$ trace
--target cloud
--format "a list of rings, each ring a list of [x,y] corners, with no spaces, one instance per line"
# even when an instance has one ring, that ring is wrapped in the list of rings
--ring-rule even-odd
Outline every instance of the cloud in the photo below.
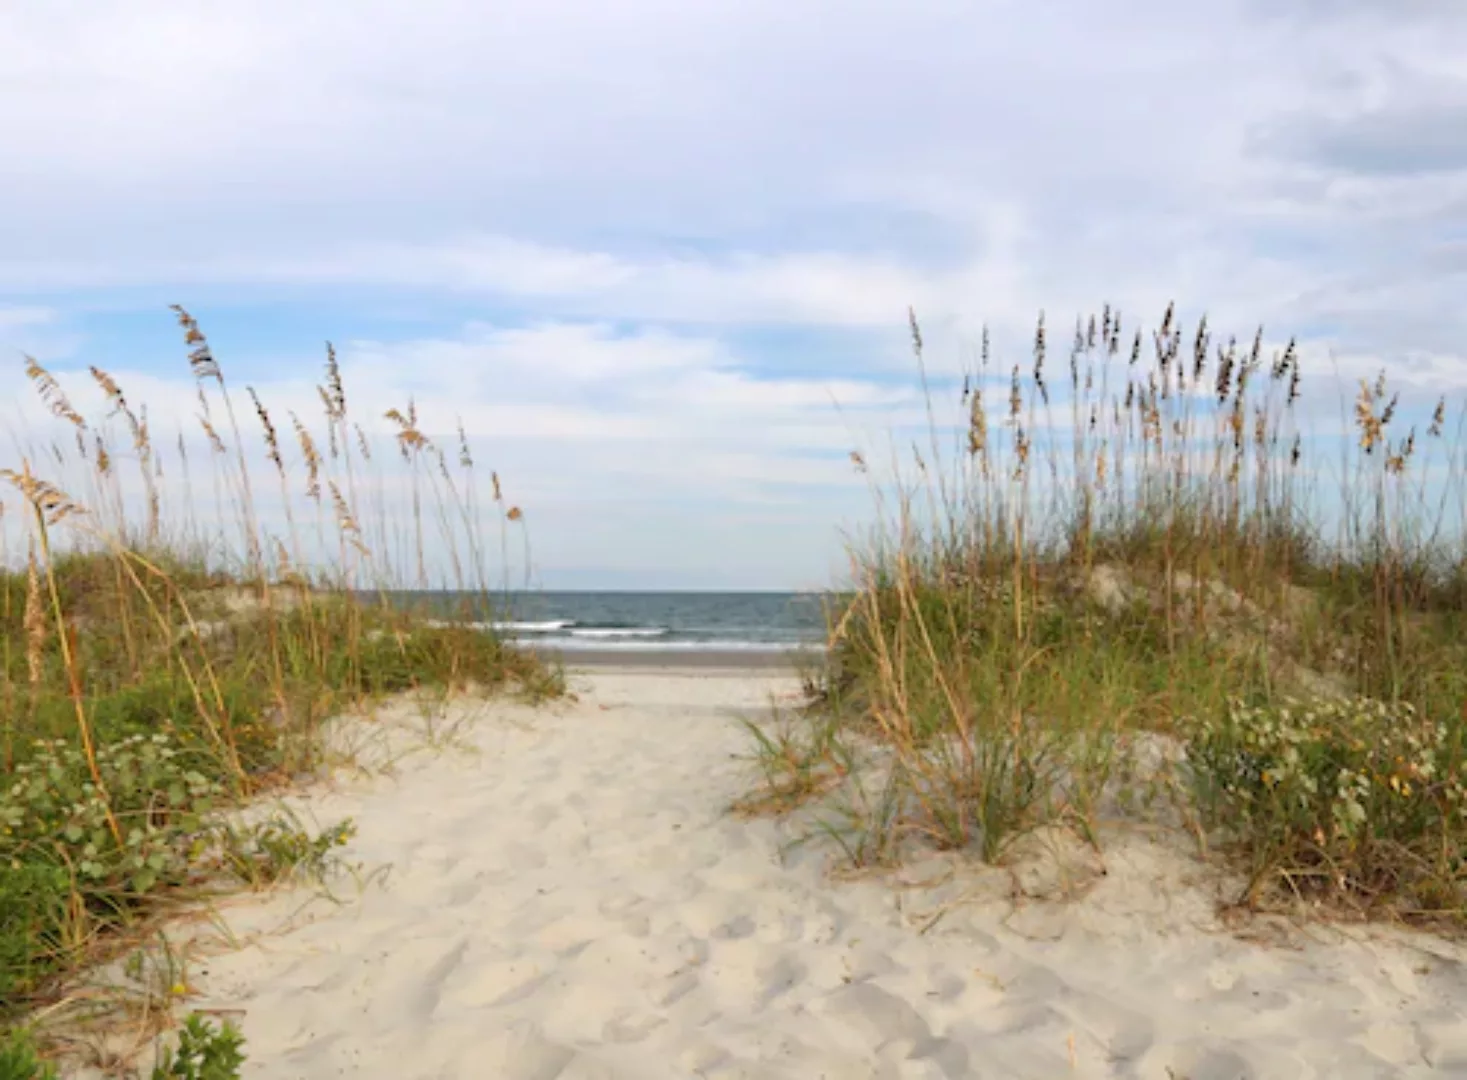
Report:
[[[1277,141],[1278,148],[1326,168],[1367,176],[1418,175],[1467,170],[1467,146],[1460,135],[1467,125],[1467,83],[1463,83],[1460,101],[1432,101],[1420,104],[1397,104],[1364,112],[1349,118],[1305,125],[1292,129],[1285,127]]]
[[[394,342],[348,341],[338,351],[351,415],[383,453],[396,429],[384,416],[413,402],[422,430],[456,459],[460,424],[481,469],[501,474],[508,497],[526,507],[535,524],[535,542],[551,580],[578,567],[655,566],[693,575],[718,545],[717,521],[744,522],[738,557],[714,576],[723,584],[818,583],[839,543],[838,527],[863,513],[867,491],[846,456],[862,440],[925,423],[915,386],[884,388],[859,381],[754,377],[737,352],[712,339],[657,330],[626,332],[601,324],[548,323],[532,327],[465,326],[459,336]],[[113,365],[108,369],[135,408],[146,404],[153,437],[167,448],[182,434],[199,462],[209,460],[201,435],[196,384],[184,373],[170,377]],[[304,491],[304,471],[290,418],[298,416],[325,446],[315,378],[282,373],[250,382],[281,432],[292,491]],[[48,447],[64,430],[15,371],[0,381],[0,393],[11,404],[5,426],[24,436],[16,451],[49,463]],[[72,366],[55,370],[60,384],[81,414],[96,421],[111,411],[90,373]],[[255,477],[270,475],[258,426],[238,381],[233,388]],[[392,486],[378,500],[398,518],[407,513],[407,490]],[[649,545],[635,541],[636,528],[665,521],[672,535]],[[114,444],[126,447],[130,438],[113,417]],[[668,544],[692,543],[672,558]],[[60,478],[83,489],[83,478]]]
[[[72,355],[80,344],[80,338],[65,322],[61,312],[50,306],[26,305],[10,305],[0,302],[0,350],[9,350],[12,358],[18,359],[22,356],[40,355],[59,358]]]
[[[57,313],[54,309],[41,307],[12,307],[0,306],[0,331],[13,331],[17,329],[48,325],[57,320]]]
[[[0,343],[71,365],[96,359],[139,381],[166,371],[136,312],[181,299],[248,355],[241,369],[281,408],[314,409],[313,383],[284,344],[338,334],[364,419],[414,396],[426,416],[456,418],[495,447],[568,532],[552,553],[561,565],[647,567],[671,554],[638,551],[635,522],[652,518],[717,547],[724,518],[738,558],[765,571],[784,549],[810,567],[826,559],[794,534],[857,511],[844,451],[923,422],[904,321],[909,304],[919,313],[933,376],[952,376],[972,360],[981,326],[991,326],[996,370],[1027,362],[1035,315],[1045,310],[1055,353],[1064,349],[1072,318],[1107,301],[1149,323],[1174,299],[1190,325],[1205,310],[1220,334],[1298,336],[1313,372],[1388,370],[1420,391],[1467,384],[1467,311],[1459,304],[1467,223],[1467,155],[1456,132],[1467,118],[1467,7],[1421,0],[1306,0],[877,2],[506,0],[426,0],[411,9],[383,0],[180,6],[149,0],[97,10],[25,0],[0,10],[0,47],[14,59],[0,78],[0,196],[11,213],[0,264]],[[191,387],[159,378],[157,416],[189,416]],[[577,505],[623,515],[595,539]],[[750,523],[765,513],[791,523],[776,543]]]
[[[147,258],[101,266],[80,262],[0,259],[0,284],[13,290],[56,289],[170,284],[199,286],[355,286],[437,290],[500,298],[578,316],[709,322],[779,322],[873,327],[899,323],[908,303],[954,291],[962,279],[948,274],[930,278],[900,261],[822,252],[773,255],[739,252],[701,258],[664,256],[636,259],[595,250],[572,250],[503,237],[467,237],[439,244],[352,245],[319,253],[301,252],[292,257]]]
[[[1457,71],[1436,72],[1391,64],[1361,80],[1355,92],[1326,112],[1302,109],[1275,119],[1255,132],[1255,149],[1334,173],[1364,177],[1424,177],[1467,170],[1467,146],[1460,135],[1467,122],[1467,80]]]

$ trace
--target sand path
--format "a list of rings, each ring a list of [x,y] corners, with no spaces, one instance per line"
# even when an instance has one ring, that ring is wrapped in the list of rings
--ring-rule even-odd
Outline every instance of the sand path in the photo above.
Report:
[[[474,753],[423,754],[402,763],[395,778],[349,783],[308,801],[322,823],[350,814],[360,826],[351,857],[391,871],[338,907],[319,903],[290,930],[277,928],[302,895],[277,895],[228,908],[229,925],[254,943],[210,958],[196,978],[200,1006],[239,1009],[254,1078],[475,1077],[532,1080],[759,1078],[1174,1077],[1178,1080],[1467,1075],[1467,969],[1445,945],[1426,953],[1379,937],[1277,950],[1195,927],[1208,913],[1202,898],[1158,898],[1154,885],[1121,883],[1123,866],[1081,904],[1026,912],[1021,934],[999,905],[966,905],[920,935],[912,913],[943,898],[895,891],[890,882],[831,883],[818,850],[780,858],[781,825],[738,820],[724,811],[747,775],[732,714],[755,711],[788,683],[773,675],[598,673],[580,679],[581,700],[512,725],[516,709],[500,705],[466,731]]]

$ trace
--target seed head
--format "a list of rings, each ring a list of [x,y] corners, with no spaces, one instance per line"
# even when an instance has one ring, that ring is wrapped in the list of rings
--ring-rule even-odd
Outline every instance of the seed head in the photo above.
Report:
[[[188,355],[189,363],[197,379],[202,380],[212,378],[222,386],[222,371],[212,355],[208,343],[197,322],[184,308],[178,305],[171,305],[171,309],[175,314],[179,324],[184,330],[185,345],[193,346]]]

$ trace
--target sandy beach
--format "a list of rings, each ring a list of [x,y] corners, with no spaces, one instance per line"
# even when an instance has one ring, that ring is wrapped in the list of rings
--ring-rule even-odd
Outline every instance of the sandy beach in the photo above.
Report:
[[[992,877],[943,856],[886,876],[833,880],[828,849],[814,843],[786,851],[793,826],[727,813],[749,776],[735,717],[755,715],[797,684],[776,669],[576,670],[576,700],[537,710],[495,702],[438,727],[439,747],[405,756],[412,709],[388,714],[354,734],[362,756],[399,757],[388,776],[347,775],[295,802],[323,825],[349,815],[360,829],[347,854],[362,866],[363,883],[338,882],[336,904],[303,890],[228,902],[221,911],[235,942],[196,962],[188,1007],[233,1017],[247,1036],[249,1078],[480,1077],[507,1080],[593,1080],[1134,1077],[1161,1080],[1467,1076],[1467,971],[1460,951],[1434,939],[1361,929],[1321,929],[1268,944],[1219,928],[1213,899],[1177,846],[1140,836],[1108,845],[1105,874],[1081,897],[1062,902],[991,894]]]
[[[8,210],[0,271],[0,760],[0,1080],[1467,1080],[1467,207],[1467,0],[936,0],[111,2],[0,0],[0,203]]]

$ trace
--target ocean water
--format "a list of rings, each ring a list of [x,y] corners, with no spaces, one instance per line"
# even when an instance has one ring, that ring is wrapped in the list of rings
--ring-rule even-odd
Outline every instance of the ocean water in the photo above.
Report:
[[[821,647],[827,626],[820,596],[793,593],[649,592],[544,592],[513,594],[495,615],[492,624],[506,635],[528,645],[579,651],[742,651],[772,653]]]

